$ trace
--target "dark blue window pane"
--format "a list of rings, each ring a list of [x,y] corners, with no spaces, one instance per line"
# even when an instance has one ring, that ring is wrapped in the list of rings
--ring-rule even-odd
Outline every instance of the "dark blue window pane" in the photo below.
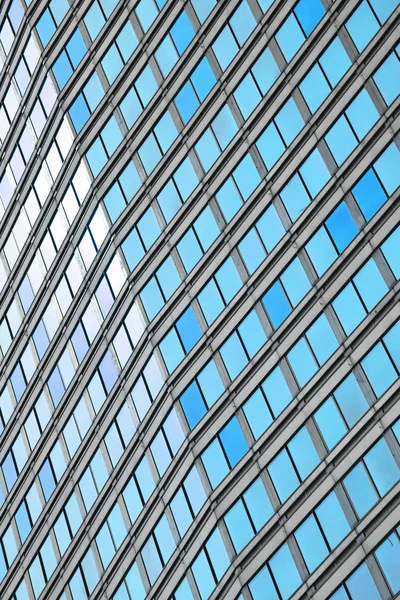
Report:
[[[53,474],[48,460],[46,460],[39,472],[39,477],[42,487],[45,499],[48,500],[53,492],[56,486]]]
[[[242,457],[248,451],[248,446],[236,417],[234,417],[224,428],[220,433],[220,439],[232,468]]]
[[[358,233],[358,229],[345,203],[343,201],[326,221],[326,226],[336,245],[340,254]]]
[[[320,0],[300,0],[295,9],[295,13],[299,20],[307,36],[309,36],[319,21],[321,20],[325,13],[325,10]]]
[[[66,49],[72,64],[75,69],[81,61],[83,57],[86,53],[87,49],[82,36],[79,30],[77,29],[70,39],[67,45],[66,44]]]
[[[186,352],[189,352],[190,350],[198,340],[201,336],[201,330],[198,323],[192,308],[190,306],[175,324],[178,330],[181,340]]]
[[[193,429],[196,425],[206,413],[207,411],[206,407],[196,382],[193,382],[181,396],[180,401],[183,409],[190,428]]]
[[[273,327],[276,328],[283,322],[290,313],[292,309],[282,288],[280,282],[276,282],[269,290],[263,299],[263,302]]]
[[[76,131],[78,134],[90,117],[90,113],[85,100],[81,93],[72,105],[69,111],[70,116],[73,122]]]
[[[384,203],[386,200],[386,195],[380,183],[372,169],[369,169],[359,182],[353,187],[352,192],[366,220],[369,221],[372,217]]]

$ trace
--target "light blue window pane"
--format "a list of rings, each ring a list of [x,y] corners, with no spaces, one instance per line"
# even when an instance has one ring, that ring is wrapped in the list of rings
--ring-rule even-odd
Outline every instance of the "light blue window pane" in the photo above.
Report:
[[[265,600],[266,597],[269,600],[280,600],[276,590],[275,586],[269,573],[265,566],[249,583],[249,586],[253,600]]]
[[[200,62],[192,74],[190,78],[192,83],[201,103],[204,100],[216,82],[216,78],[211,68],[207,58],[205,56]]]
[[[174,174],[174,180],[184,202],[188,199],[190,195],[197,186],[199,180],[189,158],[185,158],[183,162],[176,170]]]
[[[241,551],[255,535],[251,524],[241,500],[238,501],[227,513],[224,518],[226,524],[234,546],[236,553],[240,553]]]
[[[186,82],[185,84],[178,94],[175,96],[174,101],[184,124],[188,122],[195,112],[199,106],[199,102],[192,86],[190,82]]]
[[[50,3],[50,8],[55,21],[58,26],[64,17],[70,9],[70,5],[68,4],[67,0],[52,0]],[[12,6],[17,3],[14,3],[10,6]],[[10,11],[9,14],[10,17]]]
[[[284,105],[275,117],[275,122],[287,146],[291,143],[304,126],[304,121],[296,104],[292,97]]]
[[[223,151],[227,146],[238,130],[238,127],[232,114],[232,113],[227,104],[225,104],[213,121],[212,124],[212,129]]]
[[[334,393],[335,397],[347,423],[349,428],[353,427],[353,426],[369,408],[369,406],[355,377],[352,372],[337,388]]]
[[[400,184],[400,153],[394,143],[391,143],[388,147],[374,164],[376,171],[386,190],[389,195],[395,191]]]
[[[300,173],[309,192],[312,198],[314,198],[329,180],[331,176],[327,167],[318,149],[315,149],[310,155],[303,164],[300,169]]]
[[[346,114],[350,122],[354,129],[357,136],[360,140],[366,135],[379,118],[379,114],[365,88],[356,96],[346,111]]]
[[[251,154],[246,154],[246,155],[235,169],[232,174],[235,181],[244,200],[246,200],[257,187],[261,180],[260,176],[250,155]]]
[[[122,245],[122,249],[129,268],[132,271],[136,266],[143,256],[144,256],[145,252],[141,241],[135,228],[125,240]]]
[[[324,227],[321,227],[311,239],[306,246],[306,249],[310,257],[314,267],[319,277],[323,275],[329,267],[336,259],[338,255],[336,250]]]
[[[201,163],[205,171],[206,172],[211,168],[218,158],[221,152],[213,135],[210,129],[207,129],[201,137],[195,146],[195,149],[199,157]]]
[[[261,100],[262,97],[257,87],[251,74],[249,72],[237,87],[234,93],[234,96],[244,118],[247,119]]]
[[[226,476],[230,470],[226,459],[222,451],[219,441],[215,439],[202,454],[201,457],[211,485],[214,490],[218,485]]]
[[[86,554],[82,560],[81,565],[90,595],[97,584],[99,580],[99,576],[98,571],[94,557],[92,549],[90,549]]]
[[[300,482],[288,455],[287,451],[284,449],[270,463],[267,468],[272,480],[280,500],[283,503],[293,492],[299,485]]]
[[[63,51],[53,65],[52,70],[56,80],[59,87],[61,91],[71,76],[73,71],[69,60],[65,51]]]
[[[87,51],[85,43],[78,28],[71,37],[69,41],[66,46],[66,50],[68,54],[74,69],[78,66]]]
[[[178,211],[182,205],[182,202],[174,184],[172,180],[169,180],[159,194],[157,198],[158,202],[163,213],[165,219],[168,224]]]
[[[238,421],[236,417],[233,417],[221,431],[219,435],[222,445],[231,467],[235,466],[248,450],[248,445]]]
[[[311,288],[311,285],[309,280],[299,259],[300,258],[295,258],[281,275],[281,280],[289,299],[293,306],[296,306]]]
[[[239,194],[234,182],[231,176],[220,189],[217,193],[216,196],[226,222],[229,222],[242,206],[242,200]]]
[[[162,564],[154,541],[151,536],[146,543],[142,548],[141,553],[146,570],[151,584],[155,582],[162,570]]]
[[[43,47],[46,47],[51,38],[56,30],[56,26],[49,10],[46,9],[36,25],[36,29]]]
[[[163,435],[159,432],[150,445],[150,449],[160,476],[163,476],[169,465],[171,461],[171,457]]]
[[[139,495],[137,487],[133,479],[131,478],[128,483],[125,487],[122,494],[128,511],[131,522],[134,523],[140,513],[142,509],[142,501]]]
[[[352,63],[348,55],[345,50],[343,45],[338,36],[334,38],[334,39],[325,51],[320,57],[319,61],[332,87],[335,87],[345,73],[350,67]]]
[[[137,15],[144,32],[148,30],[158,15],[158,9],[153,0],[141,0],[135,9]]]
[[[259,220],[257,221],[256,226],[259,233],[268,252],[272,250],[285,233],[285,230],[274,206],[272,204],[265,212]]]
[[[367,313],[358,296],[352,284],[350,282],[335,299],[332,303],[334,309],[346,334],[349,335],[365,317]]]
[[[151,133],[139,148],[138,153],[147,174],[150,174],[154,169],[162,157],[162,155],[153,134]]]
[[[311,346],[318,361],[321,365],[325,363],[338,347],[338,342],[330,325],[325,314],[322,314],[307,331],[307,338]]]
[[[101,5],[106,16],[108,18],[118,3],[118,0],[100,0]]]
[[[132,87],[120,103],[119,106],[128,128],[131,128],[143,110],[138,97],[134,89]]]
[[[385,440],[381,438],[364,457],[364,461],[377,488],[381,496],[384,496],[398,481],[400,477],[400,470]]]
[[[164,338],[161,342],[159,346],[162,355],[166,364],[167,369],[169,373],[172,373],[177,366],[184,358],[184,353],[182,347],[175,330],[173,328]]]
[[[142,579],[139,572],[136,562],[135,562],[130,569],[128,573],[125,578],[126,585],[131,595],[132,600],[144,600],[146,596],[146,592],[143,585]]]
[[[399,4],[399,0],[371,0],[371,4],[379,20],[384,23]]]
[[[122,140],[122,134],[120,129],[114,116],[112,116],[102,130],[101,137],[106,148],[108,155],[111,156],[114,152]]]
[[[220,348],[220,353],[232,382],[248,363],[249,362],[236,332],[234,332]]]
[[[376,72],[373,78],[379,89],[385,101],[388,106],[396,99],[400,92],[400,61],[393,52],[389,56]]]
[[[357,184],[351,190],[366,220],[369,221],[373,216],[386,201],[386,194],[382,187],[373,170],[369,169]]]
[[[107,156],[104,149],[103,145],[98,137],[87,152],[86,157],[88,161],[94,177],[98,175],[106,163],[107,161]]]
[[[193,231],[189,230],[177,245],[177,248],[187,273],[189,273],[191,270],[200,259],[202,257],[203,253]]]
[[[101,100],[104,96],[104,91],[99,78],[96,71],[90,78],[84,87],[83,92],[90,109],[93,112],[98,105]]]
[[[134,50],[138,46],[138,41],[134,30],[129,20],[124,26],[116,38],[116,42],[123,58],[124,62],[127,62]]]
[[[347,432],[347,428],[332,398],[328,398],[323,404],[314,414],[314,418],[329,450],[331,450],[337,443]]]
[[[388,288],[374,260],[370,259],[355,276],[353,279],[354,283],[360,294],[368,310],[370,312],[387,292]]]
[[[97,36],[101,30],[105,22],[105,18],[97,1],[95,1],[91,6],[83,19],[91,39],[94,40]]]
[[[173,537],[167,518],[164,514],[155,528],[154,531],[164,563],[166,563],[169,559],[176,547],[176,544]]]
[[[224,386],[214,361],[212,359],[198,375],[197,379],[206,401],[208,407],[211,407],[224,391]]]
[[[312,114],[317,110],[331,91],[330,87],[320,67],[317,63],[308,73],[301,83],[299,87],[305,99]]]
[[[296,566],[287,544],[284,544],[273,556],[268,562],[283,600],[287,600],[301,584],[302,582]]]
[[[314,516],[310,515],[306,520],[295,532],[295,537],[308,569],[311,574],[328,555],[329,551]]]
[[[154,95],[158,89],[158,85],[151,69],[149,65],[147,65],[140,74],[135,81],[135,86],[139,96],[144,106],[146,106]]]
[[[344,538],[346,536],[350,533],[351,529],[347,520],[345,514],[337,497],[333,491],[318,507],[315,511],[331,549],[335,548]]]
[[[193,520],[192,516],[185,497],[182,490],[180,488],[170,503],[171,508],[179,533],[181,537],[185,534]]]
[[[193,38],[195,34],[193,27],[186,12],[187,11],[183,11],[170,29],[170,33],[173,40],[180,56],[185,50],[188,46]]]
[[[315,361],[304,338],[302,338],[290,351],[287,356],[290,364],[301,388],[308,382],[318,369]]]
[[[210,325],[217,317],[221,313],[224,308],[224,303],[222,299],[221,295],[213,279],[205,287],[197,296],[198,300],[208,325]]]
[[[155,53],[156,58],[162,73],[165,78],[172,69],[178,60],[179,56],[169,35],[167,35],[158,47]]]
[[[389,353],[397,368],[400,370],[400,321],[398,321],[389,331],[385,336],[383,340]]]
[[[308,37],[318,23],[323,17],[325,13],[325,9],[320,0],[300,0],[295,8],[294,12],[298,18],[303,29]]]
[[[271,123],[260,137],[256,143],[256,145],[268,170],[270,170],[285,150],[285,146],[274,123]]]
[[[206,547],[218,581],[219,581],[225,572],[228,567],[230,563],[229,557],[224,544],[220,533],[218,528],[216,528],[210,537],[206,544]]]
[[[182,315],[176,322],[176,326],[182,343],[186,352],[189,352],[198,340],[201,337],[202,333],[191,305]]]
[[[369,42],[379,30],[380,26],[377,20],[367,2],[364,0],[347,21],[346,26],[359,52],[362,52]]]
[[[263,434],[272,422],[273,419],[262,394],[259,388],[247,401],[243,406],[243,410],[251,429],[253,435],[256,440]]]
[[[358,229],[345,202],[341,202],[334,212],[330,216],[326,221],[325,224],[339,252],[342,252],[358,233]]]
[[[359,518],[362,518],[378,500],[378,496],[367,473],[363,464],[359,462],[344,479],[343,482]]]
[[[272,411],[275,417],[282,412],[283,409],[289,404],[292,399],[292,395],[280,368],[281,367],[276,367],[265,380],[261,385],[266,396]]]
[[[310,474],[319,463],[320,459],[313,443],[310,435],[305,426],[292,438],[288,445],[288,448],[301,478],[303,480]]]
[[[361,362],[363,368],[378,399],[391,385],[397,378],[397,374],[388,356],[381,343],[378,343]]]
[[[267,340],[267,337],[255,310],[252,310],[241,323],[238,328],[239,334],[248,354],[251,359]]]
[[[185,578],[181,583],[177,589],[175,591],[174,596],[174,600],[194,600],[192,592],[187,578]]]
[[[276,39],[287,62],[289,62],[297,52],[306,39],[294,15],[290,13],[290,15],[278,31],[276,35]]]
[[[202,484],[196,467],[193,467],[185,479],[183,483],[184,487],[186,491],[192,508],[195,515],[197,515],[204,503],[206,499],[206,494]]]
[[[258,236],[255,228],[252,228],[248,234],[243,239],[238,246],[240,252],[250,275],[255,271],[267,255],[265,250]]]
[[[165,153],[169,148],[178,135],[178,132],[169,111],[168,110],[158,122],[154,128],[154,132],[161,147],[163,153]]]
[[[172,257],[170,256],[165,260],[159,268],[157,272],[157,277],[165,297],[169,299],[180,284],[181,280]]]
[[[364,563],[345,581],[352,600],[374,600],[381,600],[381,596],[378,590],[366,563]]]
[[[286,318],[290,313],[292,309],[290,305],[279,281],[271,287],[265,295],[262,300],[272,325],[276,329]]]
[[[200,594],[201,600],[207,600],[216,586],[214,578],[204,551],[201,551],[197,558],[193,563],[191,568]]]
[[[199,216],[194,223],[194,228],[196,232],[201,244],[204,251],[207,251],[218,236],[220,232],[218,226],[211,210],[208,205],[202,212]]]
[[[358,144],[357,140],[343,114],[337,121],[326,135],[325,140],[338,166],[340,166],[357,146]]]
[[[218,284],[225,302],[229,303],[243,285],[236,267],[231,257],[229,257],[218,270],[215,274],[215,278]]]
[[[228,25],[226,25],[217,38],[212,46],[212,48],[217,58],[221,68],[223,72],[228,66],[238,51],[239,47]]]
[[[259,531],[266,522],[271,518],[274,513],[274,510],[261,478],[259,476],[252,485],[246,491],[243,496],[246,505],[249,512],[256,531]]]
[[[109,83],[112,84],[115,80],[122,69],[123,63],[120,55],[114,43],[105,55],[101,62],[103,68]]]
[[[249,7],[248,3],[243,0],[229,21],[236,38],[238,41],[240,46],[242,46],[256,26],[257,24],[252,12]]]
[[[295,222],[310,203],[310,198],[298,174],[297,173],[281,191],[280,194],[281,198],[292,221]]]
[[[204,22],[216,4],[216,0],[192,0],[191,4],[192,4],[194,8],[201,24]]]
[[[69,113],[74,126],[77,133],[79,133],[83,127],[90,117],[90,113],[84,98],[81,93],[70,107]]]
[[[392,534],[376,549],[375,554],[387,580],[390,586],[392,593],[395,594],[400,591],[400,571],[399,567],[400,563],[400,545],[398,536]]]
[[[276,62],[270,49],[266,48],[254,64],[251,70],[263,95],[265,95],[280,74],[280,70]]]
[[[137,467],[135,471],[135,475],[141,492],[144,500],[146,503],[149,498],[151,494],[155,487],[153,477],[149,468],[147,459],[148,458],[144,457]]]
[[[105,523],[100,530],[96,537],[96,542],[104,569],[106,569],[115,555],[115,551],[111,536],[108,527]]]

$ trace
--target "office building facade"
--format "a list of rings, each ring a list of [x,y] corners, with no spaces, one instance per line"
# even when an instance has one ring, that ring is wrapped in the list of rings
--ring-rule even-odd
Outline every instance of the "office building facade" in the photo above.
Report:
[[[326,600],[389,600],[400,592],[400,1],[394,0],[13,0],[0,3],[0,595],[3,600],[209,600]]]

